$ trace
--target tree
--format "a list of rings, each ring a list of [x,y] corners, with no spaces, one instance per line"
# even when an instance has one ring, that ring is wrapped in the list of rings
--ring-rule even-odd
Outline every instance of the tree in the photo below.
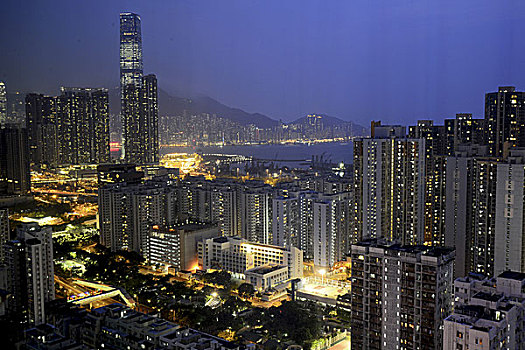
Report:
[[[255,293],[255,289],[252,284],[246,283],[242,283],[238,288],[238,292],[240,296],[245,297],[253,297],[253,296]]]

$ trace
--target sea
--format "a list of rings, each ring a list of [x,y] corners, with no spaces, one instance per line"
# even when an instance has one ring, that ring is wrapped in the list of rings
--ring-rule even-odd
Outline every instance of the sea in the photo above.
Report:
[[[353,160],[353,146],[351,142],[343,143],[332,142],[334,143],[293,144],[248,145],[211,146],[163,147],[161,149],[161,154],[179,153],[217,154],[250,156],[260,160],[277,161],[280,163],[286,163],[286,165],[295,165],[292,163],[299,163],[312,160],[312,156],[321,157],[326,161],[337,163],[343,162],[349,165]]]

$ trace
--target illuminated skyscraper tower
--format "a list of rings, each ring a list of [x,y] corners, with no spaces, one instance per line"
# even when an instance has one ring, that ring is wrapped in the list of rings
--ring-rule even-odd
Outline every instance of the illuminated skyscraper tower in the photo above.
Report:
[[[143,71],[142,48],[141,25],[140,15],[132,13],[120,13],[120,70],[121,92],[129,84],[133,84],[140,86],[142,82]]]
[[[0,124],[6,123],[7,121],[7,101],[6,90],[4,82],[0,81]]]
[[[143,76],[141,25],[140,15],[130,13],[120,13],[120,73],[121,79],[121,111],[123,130],[124,160],[138,164],[154,163],[158,161],[158,117],[157,94],[157,81],[154,75]]]
[[[158,140],[158,115],[157,92],[157,80],[155,75],[151,74],[143,77],[141,86],[134,84],[127,84],[122,91],[123,98],[122,111],[123,122],[124,158],[127,162],[138,164],[157,163],[158,161],[159,145]]]

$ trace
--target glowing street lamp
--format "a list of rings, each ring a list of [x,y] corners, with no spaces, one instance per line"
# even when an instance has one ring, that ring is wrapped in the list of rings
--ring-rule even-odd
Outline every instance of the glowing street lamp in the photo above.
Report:
[[[324,269],[320,269],[322,270],[319,270],[320,275],[321,273],[322,280],[322,284],[324,284],[324,275],[326,272],[326,270]]]

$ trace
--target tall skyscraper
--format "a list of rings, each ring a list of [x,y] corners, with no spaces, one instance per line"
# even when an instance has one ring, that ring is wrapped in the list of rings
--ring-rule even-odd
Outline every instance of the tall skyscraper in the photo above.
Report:
[[[9,241],[10,237],[9,216],[9,209],[5,208],[0,208],[0,264],[4,264],[4,251],[2,248],[7,241]]]
[[[122,105],[124,153],[124,157],[127,162],[139,164],[155,163],[158,162],[159,143],[158,136],[158,114],[157,91],[157,80],[155,75],[148,75],[141,79],[142,83],[140,85],[134,84],[129,84],[124,87],[122,91],[123,100]]]
[[[42,228],[37,223],[21,224],[17,231],[17,239],[9,242],[4,246],[8,276],[8,290],[14,295],[13,312],[18,316],[22,316],[24,320],[36,325],[45,323],[45,303],[55,299],[53,249],[52,232],[51,228]]]
[[[375,126],[376,138],[354,139],[354,224],[353,241],[357,242],[369,238],[384,238],[390,241],[398,241],[404,244],[420,244],[424,241],[425,157],[425,139],[412,139],[404,137],[377,137],[379,131],[391,129]]]
[[[158,127],[157,80],[154,74],[143,76],[141,20],[139,15],[132,13],[120,13],[120,54],[121,110],[123,133],[124,159],[128,162],[138,164],[158,163],[159,140]]]
[[[109,110],[108,93],[107,89],[77,88],[67,88],[63,87],[61,96],[57,97],[57,122],[59,153],[59,164],[103,163],[110,161],[109,137]]]
[[[456,153],[456,157],[447,157],[446,184],[446,203],[445,246],[455,246],[457,253],[456,269],[455,273],[458,278],[472,271],[490,276],[494,275],[494,263],[496,224],[496,198],[498,165],[499,159],[494,157],[483,157],[488,152],[487,147],[470,145],[460,148]]]
[[[0,81],[0,125],[6,123],[8,119],[7,118],[7,96],[5,84],[4,82]]]
[[[8,124],[0,127],[0,195],[25,195],[29,193],[31,189],[30,167],[27,134],[26,129],[12,124]]]
[[[441,349],[443,341],[443,321],[453,309],[453,278],[454,250],[449,248],[393,245],[376,240],[369,240],[351,246],[351,270],[352,282],[351,305],[351,349]]]
[[[28,139],[30,154],[30,162],[38,165],[45,164],[53,166],[58,164],[58,146],[57,123],[57,98],[52,96],[45,96],[41,94],[30,93],[26,97],[26,126],[28,133]]]
[[[487,93],[485,97],[485,124],[488,146],[489,144],[489,154],[492,156],[506,156],[510,148],[516,146],[525,147],[525,92],[517,92],[513,86],[507,86],[503,87],[499,87],[498,92]]]
[[[42,147],[43,137],[42,133],[43,113],[43,103],[44,95],[32,93],[27,95],[26,96],[26,126],[28,138],[28,144],[30,155],[30,161],[35,164],[40,164],[42,160]]]
[[[159,160],[159,146],[158,123],[158,102],[157,79],[154,74],[150,74],[145,76],[144,75],[142,87],[143,91],[142,101],[143,121],[145,126],[144,130],[145,146],[145,163],[157,163]]]
[[[525,148],[520,148],[516,149],[511,149],[507,161],[497,164],[497,172],[495,222],[494,274],[497,275],[505,271],[510,270],[520,272],[525,272],[525,158]]]
[[[142,84],[143,69],[142,50],[141,21],[140,16],[133,13],[120,13],[120,79],[121,93],[127,85],[132,84],[139,86]]]

